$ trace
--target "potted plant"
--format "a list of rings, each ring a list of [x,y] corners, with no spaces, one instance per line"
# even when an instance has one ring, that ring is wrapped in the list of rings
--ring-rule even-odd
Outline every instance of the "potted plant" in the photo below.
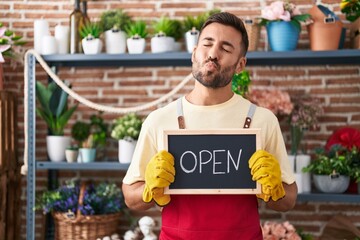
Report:
[[[147,37],[148,33],[146,29],[146,23],[143,21],[139,20],[132,23],[128,25],[125,29],[126,32],[129,38],[128,37],[127,42],[128,52],[131,54],[140,54],[144,52],[145,51],[146,43],[145,38]]]
[[[152,24],[155,34],[151,39],[151,49],[152,53],[156,53],[169,52],[174,50],[175,40],[174,36],[178,36],[179,35],[178,22],[172,20],[167,17],[163,16]]]
[[[111,54],[116,54],[125,53],[126,49],[126,35],[124,31],[131,22],[131,17],[120,9],[116,10],[112,10],[106,11],[101,15],[100,20],[100,25],[102,29],[105,33],[105,37],[106,53]]]
[[[66,148],[65,153],[66,160],[68,163],[72,163],[77,161],[78,157],[79,150],[78,146],[76,146],[70,145],[70,146]]]
[[[356,49],[360,48],[360,0],[342,0],[340,4],[340,8],[342,13],[344,13],[347,20],[351,22],[350,31],[350,37],[352,41],[352,47]]]
[[[16,59],[21,57],[18,55],[16,47],[24,45],[26,42],[21,40],[22,36],[17,35],[12,31],[7,28],[0,21],[0,90],[4,89],[3,68],[2,64],[5,62],[4,56],[5,57],[14,58]]]
[[[303,22],[310,18],[310,14],[302,14],[296,6],[295,4],[287,2],[281,1],[275,1],[261,11],[262,15],[262,19],[259,25],[265,25],[267,30],[268,40],[270,47],[272,51],[290,51],[296,49],[299,36],[301,29],[300,22]]]
[[[91,162],[97,159],[101,159],[105,157],[104,149],[106,143],[107,131],[107,126],[101,117],[102,116],[92,115],[90,118],[90,122],[77,121],[73,126],[71,132],[73,139],[77,141],[80,147],[79,152],[80,152],[78,160],[80,162]],[[84,160],[84,156],[91,156],[89,160]]]
[[[238,74],[234,74],[233,78],[232,79],[232,91],[237,94],[242,96],[242,97],[246,98],[249,90],[249,86],[251,82],[249,71],[245,70],[242,71],[242,72]]]
[[[133,153],[138,139],[143,121],[134,113],[131,113],[119,118],[114,120],[111,133],[111,137],[119,141],[119,159],[120,163],[130,163],[132,158]]]
[[[55,239],[76,239],[80,236],[85,239],[95,239],[111,235],[116,232],[120,222],[121,217],[126,210],[121,189],[114,183],[104,182],[100,182],[96,184],[92,182],[81,182],[72,180],[67,182],[54,190],[49,190],[45,191],[36,199],[35,210],[41,210],[44,214],[51,213],[55,222]]]
[[[85,24],[80,26],[79,32],[82,39],[82,44],[83,50],[85,54],[97,54],[101,52],[102,48],[102,42],[100,38],[100,36],[102,32],[99,23],[95,22],[86,22]]]
[[[70,136],[64,136],[64,129],[69,120],[76,109],[78,105],[68,108],[68,94],[65,92],[54,82],[49,83],[47,87],[40,82],[36,80],[36,97],[40,105],[36,110],[37,115],[41,118],[46,122],[49,129],[49,135],[46,140],[47,142],[47,149],[50,160],[56,162],[65,161],[65,151],[66,147],[70,146],[71,140]]]
[[[346,149],[340,145],[334,144],[328,152],[323,148],[315,149],[315,159],[312,160],[310,164],[303,169],[304,172],[309,172],[313,174],[313,177],[315,186],[319,191],[329,193],[342,193],[348,188],[350,181],[351,168],[350,165],[351,161],[350,154]]]

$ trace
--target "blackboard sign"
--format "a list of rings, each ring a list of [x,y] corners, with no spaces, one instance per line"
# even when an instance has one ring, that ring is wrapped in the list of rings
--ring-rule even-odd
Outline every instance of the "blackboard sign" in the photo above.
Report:
[[[170,152],[175,158],[175,182],[165,189],[165,193],[170,194],[259,194],[261,190],[260,184],[252,180],[250,170],[248,165],[248,161],[253,153],[260,148],[260,129],[232,129],[210,130],[196,130],[178,129],[180,130],[164,130],[164,139],[166,150]]]

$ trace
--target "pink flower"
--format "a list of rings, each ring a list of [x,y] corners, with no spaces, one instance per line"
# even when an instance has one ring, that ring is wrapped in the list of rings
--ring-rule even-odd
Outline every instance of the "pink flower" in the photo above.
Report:
[[[301,237],[297,234],[295,229],[293,225],[292,225],[287,221],[282,223],[266,221],[261,227],[262,227],[263,239],[266,240],[280,240],[278,239],[287,240],[301,240]]]
[[[262,11],[262,18],[269,20],[277,20],[290,21],[291,19],[291,17],[290,12],[285,10],[284,7],[284,3],[281,1],[276,1],[272,3],[263,10]]]

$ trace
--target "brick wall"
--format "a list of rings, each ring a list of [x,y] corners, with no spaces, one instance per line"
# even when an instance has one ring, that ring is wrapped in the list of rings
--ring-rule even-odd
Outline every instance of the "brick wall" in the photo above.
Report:
[[[306,149],[310,150],[317,146],[322,146],[333,130],[341,126],[348,125],[360,128],[360,65],[336,66],[332,65],[302,66],[281,67],[277,66],[249,67],[254,87],[276,87],[287,91],[291,94],[300,93],[308,93],[321,99],[325,112],[321,119],[320,129],[307,133],[303,142]],[[190,68],[184,67],[143,68],[139,69],[118,67],[114,68],[87,69],[81,68],[61,68],[59,72],[60,77],[71,81],[75,91],[84,96],[96,102],[113,106],[132,106],[148,102],[157,98],[168,92],[190,72]],[[165,14],[171,17],[180,19],[188,14],[195,14],[215,8],[234,13],[242,17],[248,16],[252,17],[259,16],[261,8],[268,2],[264,0],[252,1],[208,1],[202,0],[194,2],[190,1],[165,0],[159,1],[126,0],[122,1],[99,0],[88,3],[89,16],[94,20],[105,10],[117,8],[122,8],[136,19],[143,19],[149,22]],[[0,21],[23,36],[28,43],[24,49],[33,48],[33,21],[42,17],[49,22],[52,33],[56,24],[68,24],[68,17],[73,7],[72,1],[67,0],[9,0],[0,2]],[[318,237],[327,222],[334,214],[341,213],[349,216],[356,226],[360,227],[360,204],[306,202],[297,204],[294,210],[287,213],[277,213],[267,209],[262,204],[260,208],[262,220],[269,219],[290,220],[296,227],[300,227]],[[6,89],[17,93],[19,97],[18,121],[19,131],[19,156],[22,156],[24,143],[23,136],[23,65],[12,66],[4,64]],[[91,172],[63,171],[58,174],[61,180],[71,177],[104,178],[115,180],[120,183],[124,173],[114,172]],[[38,158],[46,158],[45,136],[47,131],[43,120],[37,119],[36,135],[37,143],[36,153]],[[92,114],[96,112],[81,104],[73,117],[66,131],[67,135],[71,126],[77,119],[87,119]],[[26,233],[26,179],[24,176],[21,213],[23,222],[20,229],[24,240]],[[45,189],[47,182],[47,173],[40,170],[37,174],[37,193]],[[36,217],[36,227],[37,239],[43,239],[44,220],[40,212]],[[339,0],[324,0],[315,3],[325,5],[342,17],[339,12]],[[109,138],[107,152],[110,158],[117,158],[117,143]],[[305,12],[312,7],[313,0],[292,0]],[[299,48],[308,49],[309,43],[306,29],[303,25]],[[266,49],[266,31],[262,29],[260,44],[260,50]],[[156,209],[146,213],[133,212],[134,216],[140,216],[146,214],[160,219]],[[37,71],[37,80],[46,81],[47,77],[44,71],[38,66]],[[193,83],[189,82],[175,97],[182,95],[191,89]],[[289,136],[286,124],[282,121],[282,126],[287,143],[289,143]],[[113,114],[106,113],[102,116],[109,122],[117,116]],[[127,224],[124,220],[123,231],[127,228]],[[139,113],[144,116],[151,110]],[[311,221],[307,218],[312,213]],[[350,45],[347,40],[345,46]],[[74,99],[69,101],[74,104]]]

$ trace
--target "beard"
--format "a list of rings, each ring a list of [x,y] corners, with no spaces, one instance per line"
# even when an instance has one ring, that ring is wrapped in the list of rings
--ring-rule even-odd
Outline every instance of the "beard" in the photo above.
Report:
[[[237,63],[232,66],[229,66],[223,69],[221,67],[215,59],[215,61],[211,60],[207,60],[201,67],[200,63],[196,61],[193,65],[193,69],[192,73],[195,79],[204,86],[207,87],[215,89],[220,88],[227,86],[231,81],[232,83],[232,78],[235,72],[237,65]],[[217,72],[209,71],[202,72],[200,68],[204,66],[210,61],[214,64],[216,65]]]

